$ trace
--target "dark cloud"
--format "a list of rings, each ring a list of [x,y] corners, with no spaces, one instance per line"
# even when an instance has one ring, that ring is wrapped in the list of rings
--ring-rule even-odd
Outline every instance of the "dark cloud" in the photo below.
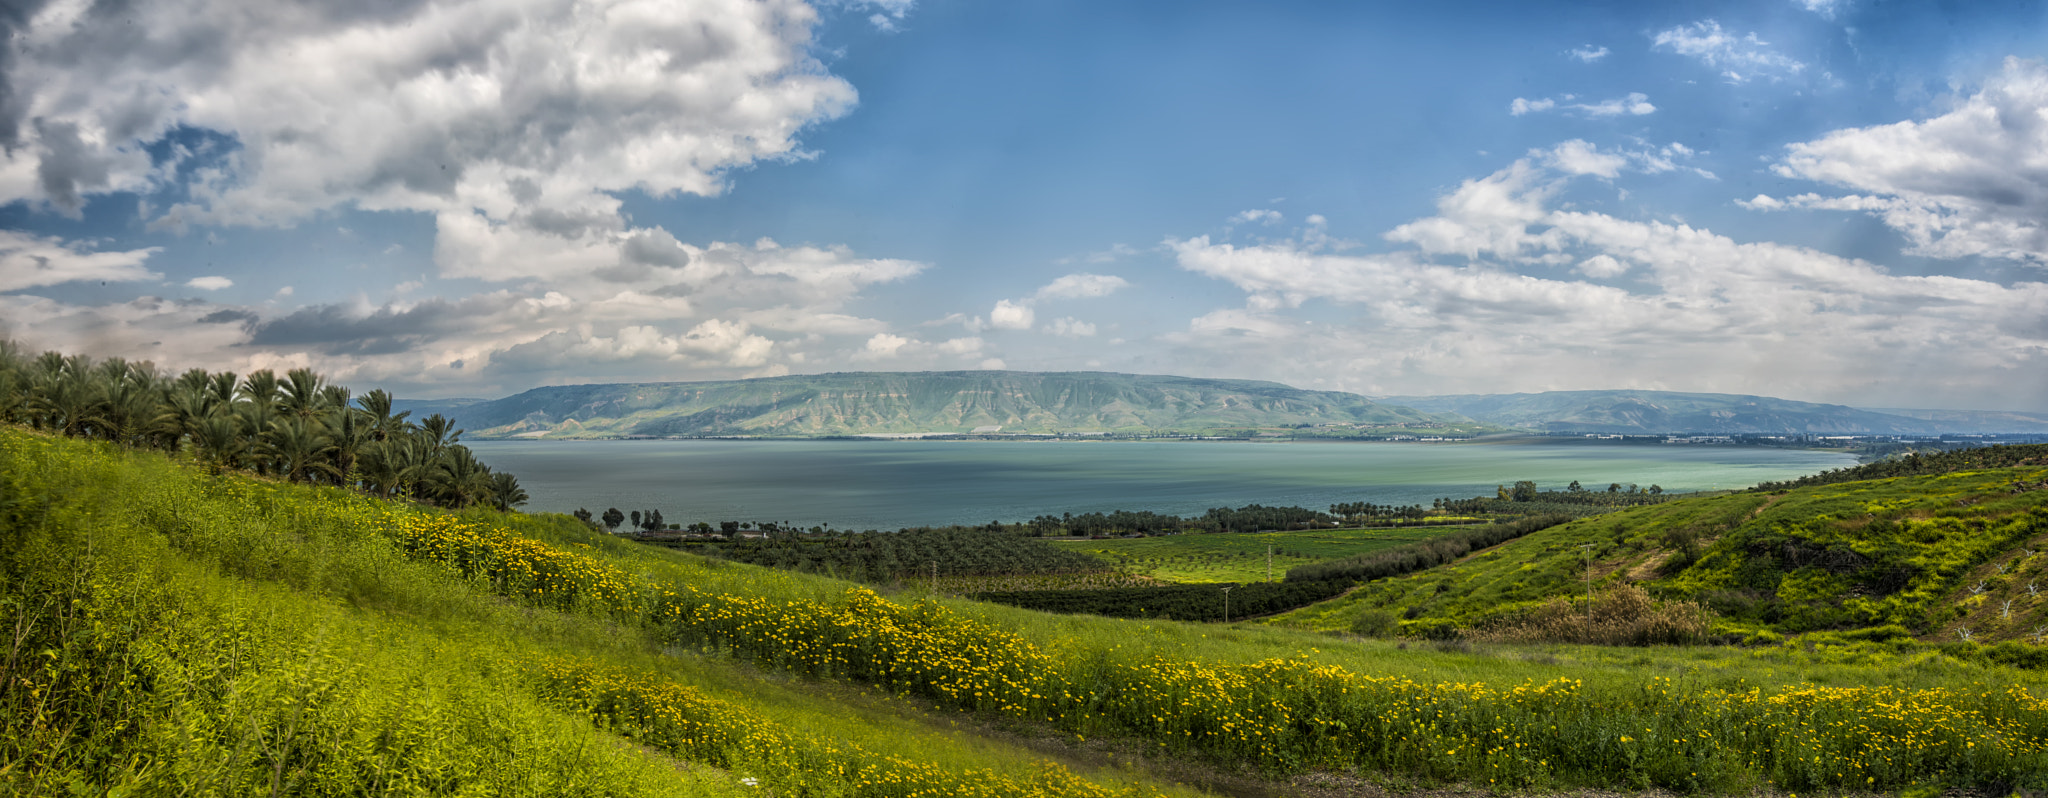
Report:
[[[253,312],[237,309],[222,309],[198,318],[199,322],[208,324],[253,323],[259,321],[259,316]]]
[[[53,204],[68,211],[77,212],[83,205],[83,193],[96,189],[103,189],[109,184],[110,165],[104,155],[79,137],[77,124],[70,122],[47,122],[38,119],[35,124],[40,141],[45,151],[37,166],[38,180],[45,194]]]
[[[386,306],[364,315],[337,304],[305,307],[288,315],[252,324],[250,346],[305,347],[328,354],[373,355],[399,353],[465,330],[469,321],[504,309],[504,300],[477,296],[457,303],[436,298],[402,310]]]
[[[11,71],[16,58],[13,44],[16,33],[25,27],[28,22],[49,0],[9,0],[0,4],[0,148],[11,150],[20,144],[20,127],[26,112],[27,97],[12,87]]]

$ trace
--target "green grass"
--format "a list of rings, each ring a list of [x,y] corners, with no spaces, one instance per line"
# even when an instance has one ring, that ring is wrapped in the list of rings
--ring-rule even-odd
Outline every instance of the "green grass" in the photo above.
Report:
[[[2048,787],[2048,711],[2043,674],[1876,646],[1817,649],[1462,647],[1364,641],[1292,629],[1053,616],[908,592],[883,596],[839,581],[699,558],[607,538],[562,517],[424,512],[339,492],[199,475],[158,458],[0,430],[0,561],[5,625],[31,632],[0,678],[0,791],[25,794],[103,791],[330,794],[732,794],[743,777],[778,795],[1177,793],[1142,773],[1046,769],[1039,753],[941,720],[950,715],[1031,735],[1116,739],[1172,759],[1277,776],[1328,770],[1521,789],[1658,786],[1683,791]]]
[[[1456,532],[1461,526],[1432,526],[1428,527],[1343,529],[1257,533],[1222,533],[1186,534],[1124,539],[1052,541],[1055,546],[1096,556],[1123,570],[1170,582],[1191,583],[1258,582],[1267,580],[1267,546],[1273,546],[1272,579],[1279,582],[1291,567],[1387,549]]]
[[[1441,568],[1366,584],[1346,596],[1274,619],[1276,624],[1319,630],[1349,630],[1391,613],[1401,618],[1396,628],[1412,634],[1481,626],[1549,600],[1586,595],[1589,569],[1593,590],[1623,582],[1638,583],[1664,598],[1699,601],[1720,613],[1727,634],[1791,634],[1898,624],[1931,639],[1956,639],[1967,625],[1976,641],[2027,640],[2048,620],[2048,599],[2036,595],[2048,578],[2048,557],[2024,552],[2048,548],[2048,490],[2011,491],[2011,483],[2048,480],[2048,468],[2021,468],[1906,477],[1810,487],[1783,494],[1747,493],[1691,498],[1589,518],[1541,531]]]
[[[1028,748],[967,736],[919,713],[835,700],[721,654],[669,648],[638,626],[609,621],[591,592],[568,612],[505,599],[502,583],[409,555],[377,526],[383,516],[439,517],[346,493],[198,474],[157,457],[0,430],[1,621],[20,634],[0,686],[0,794],[200,794],[759,795],[739,780],[750,777],[782,794],[908,795],[847,780],[891,771],[943,792],[1039,791],[1053,796],[1094,789],[1068,776],[1049,782],[1042,757]],[[687,689],[754,736],[686,756],[630,743],[589,713],[551,701],[534,679],[537,664],[562,662],[653,676]],[[786,596],[836,592],[837,585],[778,582],[773,572],[663,557],[591,533],[569,519],[477,512],[465,517],[519,530],[519,539],[700,584],[764,585]],[[1187,792],[1115,771],[1082,777],[1142,794]],[[790,761],[828,765],[793,771]]]

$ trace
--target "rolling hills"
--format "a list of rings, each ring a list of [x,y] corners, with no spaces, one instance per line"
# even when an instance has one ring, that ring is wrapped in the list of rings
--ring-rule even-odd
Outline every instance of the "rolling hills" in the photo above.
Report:
[[[1627,434],[1813,434],[1826,435],[1998,433],[2048,432],[2048,414],[1926,410],[1875,410],[1749,395],[1632,390],[1585,390],[1535,393],[1384,397],[1381,401],[1433,413],[1448,413],[1491,425],[1556,433]]]
[[[1720,637],[1773,640],[1792,635],[1880,629],[1898,638],[1915,636],[1926,642],[2022,642],[2038,647],[2048,626],[2048,598],[2041,595],[2048,569],[2048,444],[1967,450],[1928,457],[1879,462],[1761,490],[1688,498],[1586,518],[1536,532],[1434,569],[1367,583],[1341,599],[1295,612],[1274,622],[1316,629],[1356,629],[1424,636],[1468,636],[1516,624],[1549,605],[1630,587],[1711,610]]]
[[[541,387],[498,400],[414,403],[415,413],[442,412],[469,429],[473,437],[545,436],[561,438],[742,436],[795,437],[882,434],[965,434],[978,430],[1009,434],[1206,433],[1315,425],[1400,429],[1451,427],[1434,415],[1345,393],[1301,390],[1269,382],[1083,372],[964,371],[908,373],[841,373],[716,382],[642,383]],[[1457,428],[1476,431],[1484,426],[1465,423]]]

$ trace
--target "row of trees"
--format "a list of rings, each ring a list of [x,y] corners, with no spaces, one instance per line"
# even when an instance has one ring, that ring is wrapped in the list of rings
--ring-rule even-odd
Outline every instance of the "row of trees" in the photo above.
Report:
[[[393,412],[393,398],[379,389],[359,396],[307,369],[292,369],[281,377],[266,369],[243,376],[194,368],[172,377],[149,363],[48,352],[31,356],[11,341],[0,340],[0,423],[16,423],[72,437],[102,440],[133,448],[154,449],[191,458],[217,473],[236,469],[300,483],[345,486],[386,498],[404,498],[457,508],[481,505],[509,509],[529,500],[515,476],[488,468],[458,441],[463,432],[437,413],[415,423],[408,412]]]

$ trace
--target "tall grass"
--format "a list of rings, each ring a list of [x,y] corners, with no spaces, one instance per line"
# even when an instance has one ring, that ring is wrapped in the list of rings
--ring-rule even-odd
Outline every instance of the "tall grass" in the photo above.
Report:
[[[440,514],[231,478],[207,479],[74,445],[0,432],[0,512],[8,513],[9,623],[42,635],[8,660],[5,784],[22,793],[61,781],[94,790],[123,785],[228,793],[373,791],[368,772],[417,792],[540,793],[572,785],[638,785],[680,759],[706,768],[756,766],[765,750],[786,751],[799,767],[708,777],[706,790],[730,789],[740,775],[794,794],[1063,794],[1085,790],[1073,775],[1002,760],[987,768],[939,765],[884,742],[780,738],[773,718],[730,693],[716,695],[644,668],[650,642],[808,677],[858,683],[1024,726],[1139,740],[1166,753],[1278,773],[1358,768],[1499,786],[1612,785],[1732,792],[1773,784],[1786,789],[1897,789],[1918,784],[2048,788],[2048,706],[2029,688],[1958,683],[1929,688],[1646,679],[1617,668],[1600,675],[1516,678],[1535,671],[1457,656],[1421,655],[1375,667],[1362,649],[1323,655],[1308,637],[1039,615],[932,599],[904,601],[840,583],[624,546],[541,518]],[[698,789],[659,782],[648,793]]]

